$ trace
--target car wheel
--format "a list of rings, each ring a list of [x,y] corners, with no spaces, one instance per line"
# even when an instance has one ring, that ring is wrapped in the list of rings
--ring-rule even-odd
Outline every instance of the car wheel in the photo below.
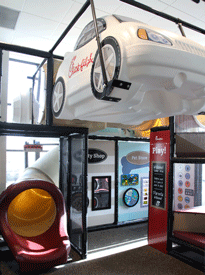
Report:
[[[108,83],[112,81],[113,79],[117,79],[119,74],[121,62],[121,58],[120,47],[118,43],[114,37],[106,37],[101,43],[102,53],[105,66],[106,75],[107,77]],[[91,71],[91,85],[92,91],[94,95],[97,99],[102,99],[107,96],[111,93],[113,89],[112,85],[109,86],[109,90],[105,90],[103,86],[104,82],[103,83],[103,78],[98,49],[97,51],[94,58],[94,59]]]
[[[56,82],[53,89],[52,98],[52,111],[55,117],[58,117],[60,114],[62,110],[64,104],[65,98],[65,83],[63,78],[61,77],[59,77]]]

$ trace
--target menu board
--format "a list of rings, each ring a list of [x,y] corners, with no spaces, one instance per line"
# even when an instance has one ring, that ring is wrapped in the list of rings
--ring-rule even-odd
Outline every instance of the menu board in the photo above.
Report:
[[[166,208],[165,199],[165,189],[166,169],[166,162],[161,162],[155,161],[157,162],[152,162],[152,202],[152,206],[159,208],[165,209]]]

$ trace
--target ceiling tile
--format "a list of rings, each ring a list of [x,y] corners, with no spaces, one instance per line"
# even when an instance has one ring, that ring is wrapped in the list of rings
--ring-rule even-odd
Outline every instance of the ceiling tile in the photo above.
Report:
[[[87,9],[79,19],[79,20],[76,22],[75,27],[81,28],[81,29],[85,27],[89,22],[93,20],[91,9],[89,6]],[[82,6],[82,5],[78,3],[74,3],[72,7],[68,13],[66,15],[63,20],[63,23],[68,24],[69,24],[80,9]],[[96,10],[96,18],[101,17],[109,14],[107,13],[106,13],[97,9]]]
[[[38,37],[34,35],[26,33],[18,32],[17,31],[12,41],[12,44],[19,45],[36,49],[39,49],[45,51],[49,51],[52,47],[54,43],[52,40],[47,39]]]
[[[23,7],[25,0],[16,0],[18,1],[14,0],[0,0],[0,5],[5,6],[9,8],[21,11]]]
[[[141,3],[150,7],[153,9],[160,11],[162,11],[169,6],[168,5],[165,0],[164,3],[157,0],[153,1],[154,0],[145,0],[141,1],[143,0],[137,2],[141,2]]]
[[[205,3],[201,1],[200,0],[200,4],[198,4],[190,0],[178,0],[171,4],[171,6],[177,9],[198,19],[199,18],[204,15]]]
[[[178,0],[157,0],[160,2],[164,3],[168,5],[170,5],[177,1]]]
[[[168,14],[172,16],[180,19],[189,23],[191,23],[196,20],[195,17],[192,16],[177,9],[170,6],[164,10],[164,13]]]
[[[32,15],[22,12],[21,11],[16,27],[16,31],[19,32],[27,33],[27,34],[41,37],[46,38],[50,37],[55,29],[58,25],[58,23],[50,20]]]
[[[72,40],[70,44],[61,42],[57,48],[55,49],[54,54],[62,56],[64,56],[66,52],[73,52],[73,48],[75,43],[73,43]]]
[[[135,19],[143,22],[146,23],[154,17],[155,15],[145,11],[141,9],[135,8],[131,6],[124,3],[114,12],[119,15],[127,16],[127,17]]]
[[[61,0],[55,1],[57,0],[34,0],[36,1],[30,0],[26,0],[23,10],[24,12],[28,13],[45,18],[50,19],[54,21],[61,22],[66,13],[71,7],[74,2],[71,0]]]
[[[61,44],[62,42],[64,43],[71,44],[73,45],[72,50],[73,50],[75,44],[82,30],[78,28],[74,27],[73,27],[65,37],[62,41]],[[66,28],[68,26],[65,24],[60,24],[56,30],[55,30],[53,34],[50,38],[55,41],[57,41]]]
[[[11,43],[14,36],[14,30],[10,30],[6,28],[0,28],[0,41],[2,41],[6,43]]]
[[[155,27],[167,30],[171,32],[172,32],[176,33],[180,35],[180,32],[178,26],[174,23],[166,19],[156,16],[148,22],[148,24],[154,27]]]
[[[103,11],[107,13],[111,14],[115,13],[116,9],[121,5],[121,2],[116,0],[94,0],[94,5],[97,10]]]

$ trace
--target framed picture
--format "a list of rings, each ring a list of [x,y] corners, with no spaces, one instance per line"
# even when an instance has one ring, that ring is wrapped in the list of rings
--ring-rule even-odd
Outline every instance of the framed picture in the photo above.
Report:
[[[110,209],[111,207],[111,176],[95,176],[97,177],[92,177],[92,209],[93,211],[98,210]]]

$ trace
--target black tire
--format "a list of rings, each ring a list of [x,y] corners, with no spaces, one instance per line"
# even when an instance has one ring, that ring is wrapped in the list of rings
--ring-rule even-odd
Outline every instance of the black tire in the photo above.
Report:
[[[116,67],[114,69],[109,66],[107,66],[110,69],[105,68],[107,76],[109,82],[114,79],[117,79],[119,75],[121,63],[121,56],[120,47],[116,39],[115,38],[110,36],[111,37],[106,37],[101,43],[102,52],[104,53],[104,52],[105,48],[107,51],[106,55],[109,57],[109,55],[108,51],[112,51],[115,55],[114,59],[116,64],[112,64]],[[91,70],[91,85],[92,91],[94,95],[97,99],[103,99],[103,98],[108,96],[112,92],[113,88],[112,86],[105,90],[102,86],[103,82],[102,76],[101,75],[100,77],[100,72],[96,72],[97,68],[99,68],[100,64],[98,49],[97,51],[94,58],[93,64]],[[105,66],[106,67],[107,63],[106,62],[106,56],[104,59]],[[102,81],[97,82],[100,78],[101,77]]]
[[[63,78],[61,77],[59,77],[56,82],[53,89],[51,103],[52,111],[54,116],[57,117],[59,116],[62,110],[64,104],[65,98],[65,83]],[[57,95],[62,95],[58,98],[59,102],[58,103],[56,96]]]

